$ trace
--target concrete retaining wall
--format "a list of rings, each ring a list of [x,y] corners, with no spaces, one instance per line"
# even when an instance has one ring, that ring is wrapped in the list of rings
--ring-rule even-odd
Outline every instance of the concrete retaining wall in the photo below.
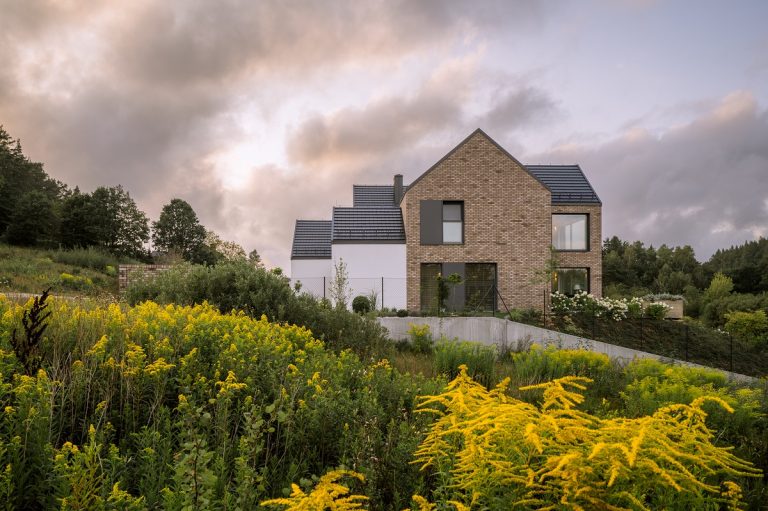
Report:
[[[627,362],[640,358],[649,358],[692,367],[711,368],[675,359],[671,359],[655,354],[623,347],[537,327],[492,317],[383,317],[378,319],[379,323],[387,329],[392,340],[408,339],[408,330],[411,324],[428,325],[434,337],[456,338],[491,345],[496,345],[517,351],[528,349],[534,343],[547,347],[554,346],[560,349],[582,349],[605,354],[611,358]],[[744,381],[754,381],[754,377],[723,371],[729,378]]]

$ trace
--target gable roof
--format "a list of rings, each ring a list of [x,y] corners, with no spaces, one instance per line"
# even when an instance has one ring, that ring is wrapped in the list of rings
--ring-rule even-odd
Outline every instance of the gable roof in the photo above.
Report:
[[[404,194],[434,169],[451,156],[466,143],[477,135],[481,135],[509,158],[516,163],[543,186],[551,192],[551,204],[602,204],[599,198],[584,174],[578,165],[524,165],[486,133],[482,129],[478,128],[416,179],[408,186],[404,188]]]
[[[401,209],[390,202],[388,206],[373,206],[369,205],[349,207],[333,207],[332,242],[359,241],[405,242],[405,233]]]
[[[548,188],[542,183],[518,160],[480,128],[478,128],[474,131],[451,150],[444,156],[419,176],[406,187],[403,194],[403,198],[409,189],[411,189],[421,180],[433,170],[450,157],[469,141],[473,138],[478,135],[482,136],[505,155],[518,165],[546,188]]]
[[[296,220],[291,257],[293,259],[307,258],[316,259],[330,259],[332,256],[331,252],[332,224],[330,220]]]
[[[526,165],[527,170],[548,188],[551,192],[551,198],[552,204],[602,204],[591,185],[578,165]]]
[[[391,185],[353,185],[353,207],[375,206],[384,207],[391,207],[394,203],[394,187]]]

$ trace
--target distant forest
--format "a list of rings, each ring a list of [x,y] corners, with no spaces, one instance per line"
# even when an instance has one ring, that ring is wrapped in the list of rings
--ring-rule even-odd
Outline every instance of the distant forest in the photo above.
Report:
[[[646,246],[640,241],[628,242],[615,237],[603,241],[603,289],[606,296],[615,297],[665,293],[682,295],[686,300],[685,315],[700,318],[713,325],[723,325],[725,313],[736,311],[768,310],[768,240],[763,238],[726,249],[718,250],[708,261],[701,263],[695,257],[693,249],[689,246],[671,248],[663,245],[657,248]]]
[[[203,228],[190,204],[176,197],[165,205],[158,221],[151,224],[146,214],[139,209],[127,190],[121,186],[99,187],[90,193],[84,193],[50,177],[44,170],[42,163],[32,161],[23,153],[21,144],[0,125],[0,240],[12,245],[48,248],[97,248],[121,258],[148,262],[157,257],[180,259],[203,264],[214,264],[219,260],[246,256],[245,251],[236,243],[221,240],[215,233]],[[259,257],[255,250],[248,256],[258,264]],[[153,254],[146,248],[151,238]]]

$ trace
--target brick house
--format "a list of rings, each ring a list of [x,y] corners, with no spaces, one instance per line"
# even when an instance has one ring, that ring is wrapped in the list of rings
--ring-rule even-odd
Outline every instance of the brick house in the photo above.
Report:
[[[406,187],[399,173],[391,186],[354,186],[352,208],[334,208],[331,221],[297,221],[292,252],[292,278],[306,282],[323,274],[326,284],[332,275],[335,261],[345,260],[354,296],[371,290],[384,292],[383,306],[426,312],[437,307],[438,275],[459,274],[460,283],[452,286],[443,306],[450,310],[494,310],[505,307],[541,309],[550,290],[568,293],[584,290],[601,295],[601,202],[578,165],[523,165],[479,128]],[[552,255],[549,247],[553,247],[558,269],[547,283],[545,269]],[[321,295],[316,286],[306,290]]]

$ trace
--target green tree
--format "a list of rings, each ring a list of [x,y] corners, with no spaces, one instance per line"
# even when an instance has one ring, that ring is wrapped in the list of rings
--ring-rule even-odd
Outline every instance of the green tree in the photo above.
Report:
[[[98,187],[91,196],[93,211],[93,232],[99,245],[105,249],[117,255],[140,258],[146,255],[144,245],[149,239],[148,218],[139,208],[127,192],[120,185],[113,187]]]
[[[5,232],[22,200],[28,201],[33,199],[23,199],[27,194],[34,191],[45,195],[52,205],[62,196],[67,188],[61,183],[52,179],[44,172],[42,164],[30,161],[23,153],[20,141],[12,139],[10,135],[0,125],[0,235]],[[55,208],[51,207],[51,214],[55,214]],[[28,207],[28,202],[23,206]]]
[[[7,241],[12,244],[30,246],[35,245],[42,241],[53,241],[56,230],[56,218],[54,214],[52,201],[47,195],[40,191],[32,191],[19,198],[7,229]]]
[[[259,254],[256,249],[255,249],[248,253],[248,261],[252,263],[254,266],[259,267],[263,265],[261,258]]]
[[[60,239],[62,246],[69,248],[79,247],[84,248],[101,244],[98,234],[98,214],[92,196],[83,193],[76,187],[74,191],[62,201],[61,208]]]
[[[723,298],[727,296],[733,291],[734,285],[732,279],[723,273],[718,272],[714,276],[711,282],[704,294],[705,301],[714,301],[712,300]]]
[[[240,245],[233,241],[224,241],[214,231],[206,230],[206,239],[205,243],[211,250],[215,252],[217,261],[220,260],[246,260],[246,255],[245,251]]]
[[[191,206],[182,199],[174,198],[170,203],[164,206],[158,221],[152,223],[152,237],[155,248],[164,252],[178,252],[186,261],[200,262],[215,262],[215,254],[206,245],[206,230],[200,223],[196,214]]]

